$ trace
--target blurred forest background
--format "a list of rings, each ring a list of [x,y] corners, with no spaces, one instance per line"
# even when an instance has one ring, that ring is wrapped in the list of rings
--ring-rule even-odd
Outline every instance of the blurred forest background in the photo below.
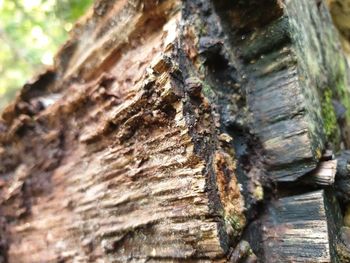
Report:
[[[46,65],[51,65],[53,62],[53,57],[61,44],[67,39],[68,34],[76,20],[85,13],[86,9],[90,6],[93,0],[0,0],[0,112],[15,95],[18,89],[39,70]]]

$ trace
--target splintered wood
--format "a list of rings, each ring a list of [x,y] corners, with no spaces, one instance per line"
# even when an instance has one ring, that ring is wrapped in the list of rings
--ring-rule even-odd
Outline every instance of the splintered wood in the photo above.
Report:
[[[181,262],[191,259],[215,260],[224,259],[233,235],[238,236],[244,225],[244,205],[234,173],[233,156],[213,144],[213,149],[202,156],[196,153],[196,147],[186,120],[184,105],[184,89],[174,76],[179,71],[172,57],[179,33],[180,1],[164,1],[160,3],[129,1],[101,1],[96,3],[92,15],[74,29],[72,38],[63,48],[56,59],[55,77],[45,84],[43,79],[51,77],[51,71],[44,74],[26,88],[13,104],[4,113],[3,131],[1,137],[2,157],[1,170],[6,186],[2,194],[2,213],[12,224],[7,225],[6,236],[9,245],[6,257],[9,262],[140,262],[172,259]],[[196,101],[197,113],[208,112],[207,121],[197,128],[212,130],[209,104],[203,105],[204,98]],[[44,109],[35,111],[34,100],[40,103]],[[213,169],[220,177],[217,183]],[[232,219],[235,225],[230,227]],[[211,164],[213,158],[218,160]]]
[[[97,0],[91,10],[75,26],[68,41],[57,54],[54,65],[25,85],[14,102],[4,110],[0,124],[0,262],[239,262],[339,262],[348,255],[347,230],[341,227],[341,214],[335,195],[346,203],[350,198],[348,152],[334,159],[332,154],[325,154],[327,144],[350,146],[348,117],[341,118],[342,132],[336,133],[339,123],[321,109],[333,107],[327,93],[349,99],[347,68],[325,5],[317,0],[216,1],[202,0],[185,1],[175,0],[152,1],[144,0]],[[334,183],[336,194],[330,189]]]
[[[340,226],[340,218],[334,221],[333,217],[335,213],[339,213],[336,201],[330,194],[322,190],[321,191],[311,192],[306,194],[282,198],[269,205],[266,216],[263,219],[264,230],[262,233],[262,238],[265,253],[264,262],[337,262],[335,259],[335,248],[334,244],[336,237],[337,230]]]
[[[337,170],[337,160],[330,160],[328,161],[320,162],[316,169],[304,178],[303,177],[303,182],[307,184],[323,186],[330,186],[334,184],[336,174]]]

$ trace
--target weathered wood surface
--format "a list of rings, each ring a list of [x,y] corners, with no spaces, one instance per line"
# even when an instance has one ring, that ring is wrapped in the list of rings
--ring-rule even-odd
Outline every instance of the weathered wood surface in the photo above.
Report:
[[[53,73],[47,72],[32,84],[27,85],[16,102],[5,111],[2,138],[2,158],[1,169],[5,186],[2,192],[2,214],[8,221],[6,235],[9,241],[8,262],[52,262],[63,261],[86,262],[166,261],[170,259],[183,262],[187,259],[208,260],[224,259],[232,241],[242,230],[245,220],[243,213],[244,206],[234,172],[235,166],[232,154],[220,147],[210,106],[202,95],[192,99],[186,93],[173,56],[179,32],[180,2],[176,1],[151,2],[125,1],[101,1],[95,4],[94,15],[73,31],[73,37],[58,56],[53,79],[45,84],[45,79]],[[195,122],[191,128],[187,119],[189,113]],[[202,153],[197,150],[200,141],[206,149]],[[34,107],[37,101],[43,109],[36,111]],[[45,108],[45,101],[51,100],[53,104]]]
[[[344,203],[348,203],[350,200],[350,153],[347,149],[347,151],[343,151],[339,153],[336,157],[337,161],[337,171],[336,175],[335,188],[338,196],[340,200]]]
[[[348,114],[337,120],[320,109],[333,109],[332,99],[345,106],[349,95],[345,61],[339,47],[329,14],[323,2],[307,0],[283,1],[274,0],[233,2],[200,0],[186,1],[169,0],[157,1],[115,1],[99,0],[73,30],[71,38],[57,55],[54,67],[24,86],[17,98],[4,112],[0,124],[0,215],[0,252],[5,262],[227,262],[282,262],[286,260],[304,262],[338,262],[337,240],[331,238],[340,236],[340,211],[328,203],[335,201],[332,192],[321,190],[313,192],[302,184],[301,189],[295,189],[294,183],[301,183],[305,176],[316,176],[311,183],[317,188],[333,184],[334,169],[322,170],[322,156],[327,144],[350,146],[347,136]],[[294,196],[300,190],[304,191],[302,196]],[[327,160],[334,168],[335,160]],[[293,193],[293,197],[278,196]],[[314,243],[305,247],[306,240]],[[270,235],[276,229],[276,238]],[[260,240],[264,246],[255,245]]]
[[[330,160],[326,161],[323,161],[319,163],[315,170],[312,171],[304,177],[303,177],[301,181],[306,184],[314,185],[322,187],[323,186],[333,186],[334,183],[337,170],[337,160]]]
[[[346,52],[348,58],[349,58],[350,50],[350,8],[350,4],[349,0],[327,0],[327,4],[329,5],[333,20],[340,33],[341,37],[341,43],[345,52]]]
[[[264,253],[263,258],[263,262],[340,262],[337,255],[336,248],[336,243],[339,238],[337,235],[342,222],[340,217],[334,218],[335,213],[340,215],[339,207],[336,200],[333,195],[322,190],[295,196],[281,198],[268,206],[266,215],[263,216],[261,224],[264,228],[261,234],[262,245]]]
[[[336,37],[336,33],[332,28],[325,6],[314,1],[288,1],[283,6],[283,15],[278,19],[244,36],[243,40],[239,42],[242,50],[248,45],[242,56],[246,64],[246,70],[247,78],[253,80],[247,83],[247,100],[253,115],[252,128],[262,142],[265,152],[269,176],[279,181],[293,181],[316,167],[316,163],[321,156],[326,138],[329,121],[327,116],[322,116],[323,100],[323,95],[330,87],[336,89],[336,81],[347,81],[338,76],[342,73],[339,65],[345,64],[345,60],[334,45]]]

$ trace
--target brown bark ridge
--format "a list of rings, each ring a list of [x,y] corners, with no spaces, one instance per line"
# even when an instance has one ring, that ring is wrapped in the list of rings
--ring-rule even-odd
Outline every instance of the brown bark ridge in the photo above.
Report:
[[[342,215],[332,187],[338,162],[326,154],[327,147],[332,144],[335,149],[348,146],[348,114],[338,119],[321,108],[336,112],[330,99],[346,107],[349,96],[346,62],[339,48],[338,40],[324,2],[314,0],[216,1],[142,0],[97,0],[90,12],[74,27],[70,39],[57,54],[54,66],[24,86],[14,102],[4,110],[0,124],[0,227],[0,253],[2,262],[312,262],[338,262],[347,256],[347,244],[341,232]]]

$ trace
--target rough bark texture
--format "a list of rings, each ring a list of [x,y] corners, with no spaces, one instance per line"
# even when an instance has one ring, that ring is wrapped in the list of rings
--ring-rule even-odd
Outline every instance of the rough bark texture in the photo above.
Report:
[[[4,110],[0,124],[0,203],[0,252],[3,262],[322,262],[343,262],[348,256],[347,230],[342,225],[342,208],[347,202],[347,185],[336,185],[337,196],[333,190],[334,177],[348,181],[347,160],[337,159],[326,150],[331,147],[336,150],[350,146],[349,132],[350,104],[346,61],[339,48],[339,41],[324,2],[315,0],[215,1],[204,0],[184,1],[174,0],[152,1],[145,0],[117,1],[98,0],[87,15],[74,28],[70,39],[58,53],[54,66],[24,86],[14,102]],[[341,207],[335,197],[340,197]]]

